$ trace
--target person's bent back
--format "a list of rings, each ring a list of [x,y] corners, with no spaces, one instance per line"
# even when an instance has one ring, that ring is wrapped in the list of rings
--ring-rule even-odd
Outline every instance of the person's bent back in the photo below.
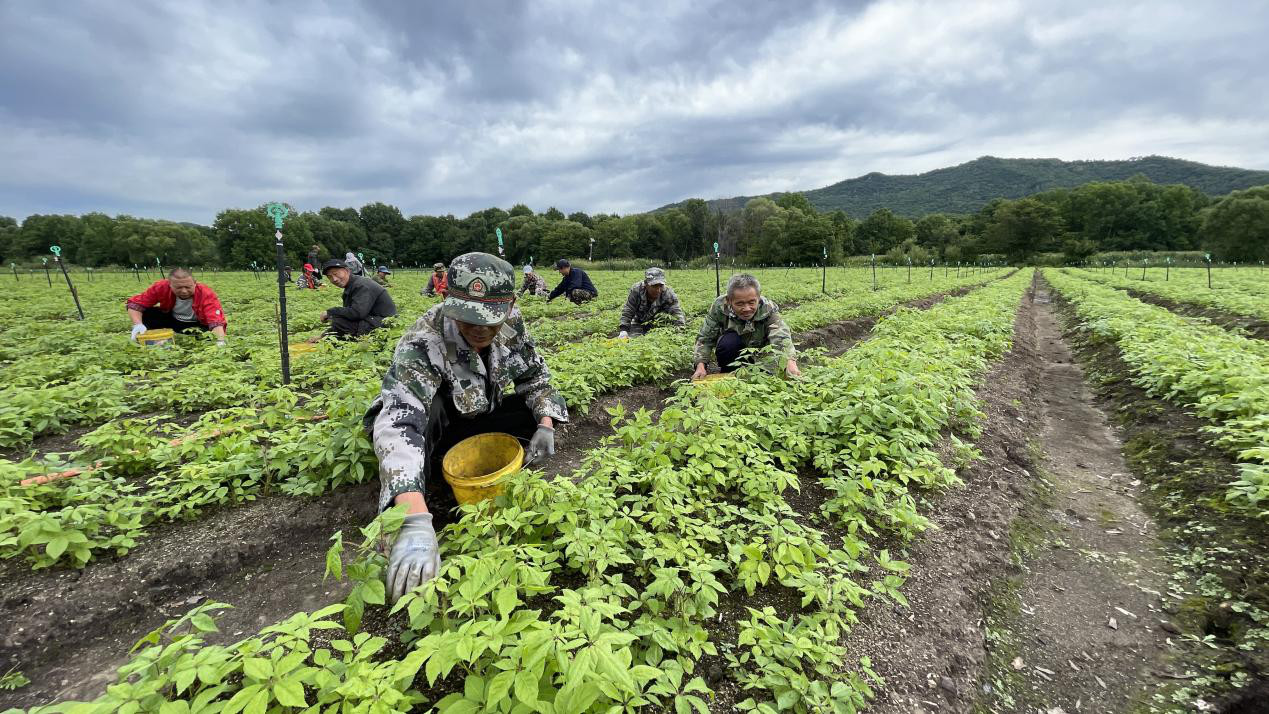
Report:
[[[330,326],[325,334],[348,338],[364,335],[383,326],[383,319],[397,315],[395,303],[385,288],[366,277],[353,275],[343,260],[336,259],[325,262],[323,272],[334,285],[343,288],[342,306],[328,309],[320,315],[321,322],[329,322]]]

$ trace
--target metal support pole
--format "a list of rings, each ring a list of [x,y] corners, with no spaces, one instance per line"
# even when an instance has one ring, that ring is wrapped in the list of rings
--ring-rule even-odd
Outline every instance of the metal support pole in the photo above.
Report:
[[[290,384],[290,373],[286,302],[286,280],[285,273],[286,259],[284,249],[282,228],[284,220],[289,212],[286,206],[278,203],[270,203],[265,210],[275,223],[275,238],[279,301],[279,333],[282,377],[282,385]]]
[[[61,248],[57,246],[53,246],[49,249],[54,253],[54,259],[60,268],[64,276],[78,312],[80,321],[85,319],[83,311],[77,294],[65,265],[60,259]]]

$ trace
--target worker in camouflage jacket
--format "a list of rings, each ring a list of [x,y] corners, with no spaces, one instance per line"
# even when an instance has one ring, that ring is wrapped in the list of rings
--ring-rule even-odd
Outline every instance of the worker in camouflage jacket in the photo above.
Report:
[[[686,325],[686,317],[678,299],[672,288],[668,286],[664,270],[658,267],[652,267],[645,270],[644,279],[634,284],[631,288],[621,314],[620,331],[618,337],[624,339],[631,336],[641,336],[654,327],[654,319],[659,315],[668,315],[681,327]]]
[[[436,531],[455,517],[456,500],[441,471],[443,455],[459,441],[477,434],[503,431],[527,442],[525,465],[537,464],[554,454],[554,425],[569,421],[565,401],[551,385],[549,369],[535,348],[517,308],[513,266],[487,253],[469,253],[451,260],[447,277],[448,291],[444,301],[428,310],[400,339],[378,396],[364,418],[380,463],[380,511],[398,503],[407,505],[407,518],[389,555],[387,582],[392,601],[436,575],[440,566]]]
[[[531,265],[526,264],[523,268],[524,277],[520,294],[528,293],[528,294],[539,297],[548,297],[549,291],[546,280],[536,273]]]
[[[774,373],[783,368],[790,376],[800,376],[791,332],[781,317],[776,303],[762,296],[759,282],[750,274],[737,274],[728,279],[727,293],[717,298],[707,313],[697,337],[693,359],[696,364],[693,380],[706,377],[706,366],[712,353],[722,373],[733,372],[742,365],[753,363],[754,352],[742,354],[743,350],[770,346],[774,352],[773,360],[764,367]]]

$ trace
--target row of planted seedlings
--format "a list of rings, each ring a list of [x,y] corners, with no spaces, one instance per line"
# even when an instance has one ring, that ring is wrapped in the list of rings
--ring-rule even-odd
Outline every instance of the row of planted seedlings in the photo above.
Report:
[[[921,311],[903,310],[881,321],[874,337],[841,356],[814,362],[803,380],[751,373],[707,387],[683,385],[658,417],[613,409],[614,434],[581,467],[583,478],[546,481],[527,471],[513,477],[497,500],[467,506],[461,521],[441,533],[443,565],[438,576],[384,611],[382,536],[397,529],[402,514],[393,509],[362,530],[362,542],[348,553],[339,535],[327,557],[327,573],[356,582],[347,602],[300,614],[231,645],[207,645],[202,636],[223,604],[207,603],[143,638],[116,683],[94,702],[62,703],[42,711],[408,711],[430,706],[441,712],[707,711],[719,688],[731,685],[742,690],[736,710],[858,712],[877,683],[857,654],[839,644],[860,609],[879,599],[904,604],[901,589],[908,566],[872,544],[910,540],[928,526],[915,496],[958,484],[952,465],[941,463],[937,442],[958,433],[977,436],[980,418],[974,382],[1011,344],[1015,311],[1030,275],[1019,275]],[[815,513],[797,513],[784,497],[816,477],[830,495]],[[722,659],[732,682],[710,686],[699,673],[706,658]],[[961,460],[974,451],[952,436]]]
[[[1091,270],[1083,270],[1076,273],[1079,277],[1121,289],[1132,290],[1179,303],[1206,307],[1236,315],[1269,320],[1269,280],[1261,282],[1254,292],[1245,291],[1237,287],[1223,284],[1216,288],[1208,288],[1205,282],[1183,279],[1164,281],[1144,280]]]
[[[396,335],[384,330],[355,343],[324,347],[296,362],[295,383],[288,389],[247,378],[231,364],[223,365],[224,373],[251,386],[251,397],[245,406],[209,411],[188,426],[169,421],[167,415],[116,419],[78,439],[82,449],[66,458],[56,455],[0,463],[0,558],[26,557],[36,569],[62,563],[81,567],[99,553],[126,554],[157,523],[193,518],[211,507],[244,502],[272,493],[313,496],[374,477],[373,452],[361,427],[361,416],[376,392]],[[584,411],[598,395],[615,389],[662,379],[690,366],[693,332],[665,329],[632,341],[586,340],[545,355],[556,385],[574,410]],[[807,303],[785,315],[795,332],[863,315],[874,315],[909,300],[994,279],[994,274],[895,287]]]
[[[1177,404],[1210,423],[1205,430],[1214,437],[1214,443],[1238,460],[1239,478],[1228,486],[1226,500],[1262,518],[1269,518],[1269,342],[1245,338],[1224,329],[1175,314],[1166,309],[1145,303],[1119,290],[1094,283],[1068,271],[1045,271],[1046,277],[1070,304],[1092,338],[1113,343],[1132,373],[1132,382],[1151,395]]]
[[[0,449],[20,448],[41,435],[60,433],[75,426],[99,424],[121,416],[165,411],[188,414],[250,401],[253,395],[278,383],[276,284],[245,274],[219,274],[212,277],[230,320],[230,346],[220,351],[198,336],[181,337],[172,349],[140,349],[128,339],[124,298],[143,287],[118,274],[89,286],[81,296],[90,317],[84,321],[23,318],[0,329],[6,338],[0,349]],[[596,272],[601,298],[579,307],[562,298],[549,304],[537,297],[521,300],[522,312],[547,341],[581,338],[593,331],[614,332],[628,288],[642,273]],[[340,292],[330,286],[321,291],[290,289],[290,333],[304,338],[323,328],[318,318],[322,310],[339,304]],[[391,290],[401,316],[390,330],[394,341],[415,319],[438,301],[418,294],[422,279],[410,273]],[[701,313],[713,297],[713,276],[697,271],[674,274],[689,293],[689,304],[701,303]],[[66,296],[55,293],[22,296],[24,307],[40,313],[39,306],[62,305]],[[787,280],[794,289],[774,288],[781,297],[809,292],[801,270]],[[0,297],[0,305],[16,299]]]

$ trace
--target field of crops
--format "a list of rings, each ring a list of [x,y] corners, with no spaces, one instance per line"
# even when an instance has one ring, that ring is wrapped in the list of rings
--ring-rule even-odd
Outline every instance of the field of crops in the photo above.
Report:
[[[84,673],[49,662],[63,636],[71,658],[94,651],[100,685],[37,680],[16,703],[43,711],[95,712],[478,711],[528,712],[667,711],[863,711],[888,685],[874,670],[869,647],[845,644],[855,625],[930,603],[909,603],[906,586],[928,535],[942,494],[985,486],[963,481],[989,444],[979,443],[988,418],[980,391],[1031,319],[1039,275],[1030,269],[965,271],[916,269],[861,270],[760,270],[757,275],[803,346],[800,380],[756,374],[708,385],[686,383],[695,328],[716,294],[713,271],[673,271],[668,275],[689,317],[689,330],[663,329],[631,341],[614,340],[621,305],[638,272],[593,271],[601,297],[585,306],[528,297],[520,308],[575,419],[603,427],[563,427],[560,445],[578,452],[567,465],[516,474],[498,499],[473,506],[440,534],[443,564],[439,576],[392,606],[385,602],[384,548],[403,519],[394,509],[375,519],[313,526],[326,544],[303,551],[307,569],[278,569],[310,580],[320,596],[289,607],[279,589],[267,620],[222,633],[228,606],[214,595],[233,572],[180,573],[169,616],[134,612],[108,626],[120,595],[103,593],[100,612],[77,612],[76,619],[136,647],[109,650],[64,622],[44,636],[47,619],[23,620],[39,596],[8,599],[16,614],[1,644],[14,656],[0,688],[22,693],[23,672]],[[141,558],[138,588],[174,588],[153,571],[156,548],[224,533],[219,524],[264,503],[331,504],[377,480],[377,461],[361,422],[403,329],[436,301],[419,295],[424,273],[393,276],[400,320],[367,338],[293,356],[291,385],[280,382],[275,282],[245,272],[199,275],[218,291],[229,318],[229,344],[187,335],[167,350],[131,344],[123,299],[145,286],[129,273],[76,279],[87,319],[80,321],[64,284],[24,281],[0,301],[0,566],[19,594],[46,589],[94,609],[73,582],[100,583],[95,573],[126,574],[132,558]],[[1219,493],[1230,512],[1269,521],[1269,349],[1265,342],[1134,299],[1116,286],[1249,317],[1264,306],[1253,275],[1222,275],[1221,302],[1195,297],[1200,270],[1173,270],[1166,283],[1089,270],[1043,271],[1080,330],[1116,347],[1135,385],[1204,421],[1203,436],[1238,466]],[[292,344],[319,333],[321,310],[339,304],[339,291],[287,288]],[[1246,610],[1248,643],[1269,632],[1269,617],[1256,605]],[[984,549],[1000,538],[984,526]]]
[[[581,697],[558,711],[584,711],[595,701],[692,701],[686,688],[696,659],[717,651],[700,625],[722,597],[779,581],[825,611],[798,627],[825,640],[849,610],[873,595],[897,598],[903,565],[857,541],[829,550],[822,537],[789,519],[779,492],[797,483],[796,468],[814,463],[841,492],[830,510],[850,532],[915,534],[922,526],[906,488],[942,486],[955,479],[928,451],[931,441],[953,417],[973,424],[967,388],[984,359],[1008,344],[1009,312],[994,309],[1019,297],[1023,278],[1015,278],[963,306],[968,315],[998,312],[994,326],[974,322],[966,356],[935,382],[913,386],[903,363],[861,372],[856,359],[875,365],[899,347],[880,340],[823,365],[797,386],[822,391],[830,374],[871,396],[857,436],[840,429],[857,418],[816,408],[826,392],[793,390],[781,382],[756,380],[726,396],[680,391],[654,425],[642,415],[623,415],[617,443],[593,450],[577,480],[518,481],[498,519],[474,514],[445,538],[446,570],[436,584],[472,593],[447,611],[433,592],[404,604],[417,646],[403,659],[374,658],[376,674],[355,694],[340,684],[360,677],[344,671],[334,683],[308,662],[299,678],[321,703],[366,697],[385,700],[377,681],[410,692],[404,667],[427,665],[429,685],[456,665],[428,656],[423,643],[464,632],[453,619],[462,614],[477,629],[513,621],[516,633],[530,624],[524,603],[552,603],[550,616],[535,617],[534,638],[568,623],[570,597],[614,603],[584,648],[581,640],[549,657],[535,655],[534,693],[523,674],[514,691],[532,702]],[[201,276],[219,291],[231,324],[227,349],[197,337],[181,338],[174,349],[142,349],[128,342],[123,298],[143,287],[129,274],[77,281],[88,319],[79,322],[64,286],[31,285],[2,302],[4,385],[0,411],[0,556],[34,569],[91,567],[96,560],[123,558],[157,528],[272,494],[311,498],[377,477],[374,455],[359,423],[406,321],[356,344],[328,344],[292,362],[293,384],[279,383],[274,283],[247,273]],[[583,307],[529,298],[521,308],[572,411],[584,413],[598,394],[670,377],[689,368],[692,332],[665,330],[631,342],[613,342],[621,301],[638,274],[598,272],[599,299]],[[785,306],[785,318],[798,333],[892,308],[903,302],[998,279],[1003,271],[966,275],[882,270],[874,291],[870,271],[835,269],[823,294],[819,271],[760,271],[765,294]],[[291,704],[293,689],[271,668],[268,688],[240,678],[265,656],[243,654],[263,647],[297,667],[308,636],[261,639],[220,649],[181,640],[190,662],[216,662],[201,669],[156,666],[148,658],[177,655],[156,646],[140,651],[147,675],[95,704],[104,711],[157,697],[234,701],[237,705]],[[749,638],[779,622],[769,613],[746,624],[742,657],[771,663],[745,684],[769,697],[858,702],[866,682],[843,682],[796,658],[781,665]],[[377,555],[350,547],[346,572],[360,582],[347,603],[302,617],[339,618],[351,638],[365,609],[383,602]],[[544,665],[571,658],[582,667],[636,666],[633,679],[575,693],[558,689],[570,671]],[[287,290],[293,342],[317,332],[319,311],[338,302],[339,292]],[[464,687],[511,685],[508,677],[494,679],[510,641],[490,649],[474,645],[461,670],[472,673]],[[672,272],[671,281],[694,322],[714,298],[714,275]],[[958,329],[912,315],[891,339],[937,351]],[[403,316],[420,315],[433,301],[418,294],[424,275],[399,275],[392,292]],[[629,493],[664,489],[654,510],[627,512],[622,522],[611,512]],[[785,422],[788,433],[755,431],[772,408],[805,415]],[[924,412],[904,416],[884,405],[890,399],[917,400]],[[209,628],[208,605],[181,622],[196,632]],[[871,568],[872,586],[832,577]],[[905,441],[877,447],[875,431],[903,432]],[[506,574],[527,569],[540,575],[519,585]],[[359,653],[379,649],[382,640],[353,640]],[[836,446],[815,436],[826,429],[843,434]],[[561,517],[569,512],[588,514],[585,523]],[[83,472],[70,478],[42,479],[72,470]],[[907,357],[929,365],[935,353]]]

